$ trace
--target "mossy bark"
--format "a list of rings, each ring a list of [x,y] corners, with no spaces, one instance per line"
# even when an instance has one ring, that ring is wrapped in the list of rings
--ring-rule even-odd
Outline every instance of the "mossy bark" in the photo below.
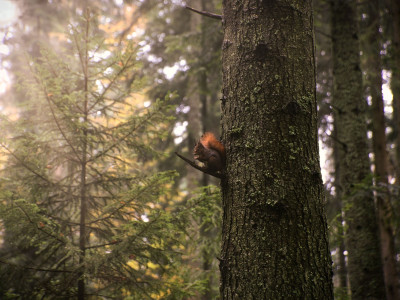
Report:
[[[297,2],[288,1],[224,0],[223,5],[223,82],[222,119],[223,139],[227,148],[227,158],[226,177],[222,180],[223,202],[223,220],[221,262],[221,299],[332,299],[331,262],[327,238],[327,227],[324,209],[322,183],[319,164],[317,132],[317,113],[316,108],[312,9],[310,0]]]
[[[378,228],[373,196],[371,188],[372,182],[368,152],[366,113],[367,104],[363,98],[362,77],[360,66],[360,61],[356,5],[356,1],[343,0],[331,1],[332,15],[333,74],[334,78],[333,106],[335,110],[335,120],[337,132],[337,140],[343,154],[340,163],[340,185],[344,199],[345,220],[347,228],[345,236],[348,253],[348,269],[352,299],[385,299],[384,285],[380,255]]]

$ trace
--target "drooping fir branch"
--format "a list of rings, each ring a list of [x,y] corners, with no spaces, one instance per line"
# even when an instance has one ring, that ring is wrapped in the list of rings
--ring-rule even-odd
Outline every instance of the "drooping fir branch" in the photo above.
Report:
[[[74,152],[75,156],[77,159],[78,160],[74,162],[78,162],[81,163],[81,159],[77,151],[71,142],[66,135],[66,134],[63,130],[55,114],[52,103],[54,103],[55,102],[51,99],[52,97],[48,92],[47,94],[45,89],[45,97],[48,103],[54,122],[55,122],[58,129],[61,134],[66,142],[72,150]]]
[[[126,133],[117,139],[105,149],[102,151],[100,151],[95,155],[88,159],[88,162],[92,162],[99,158],[104,156],[110,151],[119,146],[121,142],[122,142],[135,132],[137,130],[144,125],[140,122],[135,126],[134,126]],[[146,117],[144,118],[143,123],[144,123],[152,119],[152,118],[157,112],[155,108],[154,111],[148,113]]]
[[[67,242],[54,235],[46,230],[43,229],[45,228],[41,226],[36,224],[31,218],[29,215],[22,206],[18,205],[18,203],[16,203],[16,205],[23,213],[26,217],[30,224],[35,224],[36,228],[43,233],[48,236],[54,239],[63,244],[67,244],[65,243]]]
[[[88,110],[90,111],[99,103],[103,100],[106,94],[109,90],[109,89],[113,87],[122,74],[123,74],[134,64],[130,65],[129,63],[135,60],[135,57],[133,53],[130,53],[126,60],[124,61],[119,61],[119,64],[121,67],[118,71],[106,86],[105,87],[102,83],[103,90],[101,94],[97,96],[97,100],[93,102],[90,106]]]
[[[138,198],[147,192],[159,186],[160,186],[160,182],[161,181],[156,178],[156,180],[150,180],[151,182],[146,185],[145,186],[140,188],[140,189],[135,196],[135,197],[131,198],[130,200],[124,201],[110,211],[106,212],[104,212],[104,214],[99,216],[98,218],[91,221],[86,224],[90,225],[93,224],[110,219],[111,218],[117,213],[123,209],[128,206]],[[131,216],[136,219],[138,219],[136,215]]]
[[[74,153],[77,160],[77,161],[73,160],[76,162],[81,162],[80,156],[79,155],[73,144],[68,138],[66,134],[62,128],[60,123],[56,115],[54,110],[53,105],[57,106],[53,98],[54,94],[53,96],[47,89],[45,82],[38,76],[34,76],[34,78],[38,86],[41,87],[42,91],[50,109],[52,117],[59,131],[63,137],[65,141],[72,150]],[[38,73],[33,70],[33,66],[32,65],[28,63],[29,68],[32,74]],[[57,76],[53,69],[53,76]],[[50,66],[52,65],[48,60],[48,65]]]
[[[50,185],[59,187],[60,186],[51,181],[50,180],[50,179],[39,173],[32,168],[27,164],[26,164],[22,158],[21,158],[10,149],[9,150],[8,146],[3,143],[0,142],[0,147],[4,148],[7,152],[8,153],[13,157],[27,170]]]

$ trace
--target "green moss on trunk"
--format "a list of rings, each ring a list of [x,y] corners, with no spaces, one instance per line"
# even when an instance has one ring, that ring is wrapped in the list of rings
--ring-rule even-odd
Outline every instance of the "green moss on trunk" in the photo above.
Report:
[[[223,219],[223,238],[221,268],[221,298],[226,299],[332,299],[331,260],[328,247],[326,223],[318,153],[312,15],[311,1],[303,1],[295,4],[288,1],[231,1],[224,1],[223,83],[222,116],[223,139],[227,147],[227,177],[222,181],[224,214]]]

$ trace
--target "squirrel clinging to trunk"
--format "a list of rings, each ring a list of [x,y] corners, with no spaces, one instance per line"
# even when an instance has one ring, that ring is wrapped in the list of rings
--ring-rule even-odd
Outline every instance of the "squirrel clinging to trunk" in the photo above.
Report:
[[[205,132],[200,139],[200,140],[193,149],[194,159],[204,163],[206,169],[210,171],[215,172],[221,171],[225,168],[226,154],[225,147],[221,142],[217,140],[214,134],[210,132]]]

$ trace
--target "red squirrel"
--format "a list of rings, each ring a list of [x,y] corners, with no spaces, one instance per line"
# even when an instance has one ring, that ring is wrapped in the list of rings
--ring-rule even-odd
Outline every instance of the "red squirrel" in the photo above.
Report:
[[[205,132],[200,139],[200,140],[196,145],[193,150],[194,158],[195,159],[205,164],[205,166],[208,170],[216,172],[217,171],[222,171],[225,166],[226,155],[226,151],[224,146],[221,142],[217,140],[213,133],[209,132]]]

